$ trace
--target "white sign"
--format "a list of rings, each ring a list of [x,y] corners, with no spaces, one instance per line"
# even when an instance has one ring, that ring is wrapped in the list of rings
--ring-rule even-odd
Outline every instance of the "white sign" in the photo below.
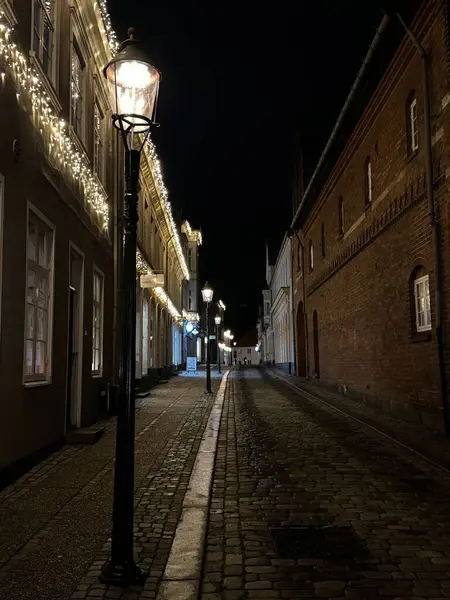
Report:
[[[192,371],[196,372],[197,370],[197,358],[195,357],[187,357],[186,362],[186,370],[188,371]]]
[[[141,288],[147,288],[164,287],[164,274],[159,274],[154,273],[150,274],[140,275],[140,282]]]
[[[216,335],[210,335],[209,338],[210,340],[214,340],[216,339]]]

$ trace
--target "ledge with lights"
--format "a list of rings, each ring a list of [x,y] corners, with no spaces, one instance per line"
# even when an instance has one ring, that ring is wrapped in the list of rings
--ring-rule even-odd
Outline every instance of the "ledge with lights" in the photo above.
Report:
[[[168,295],[162,287],[158,286],[153,288],[149,288],[158,301],[165,307],[175,322],[180,325],[183,320],[183,318],[173,303]],[[138,249],[136,253],[136,266],[137,274],[139,275],[154,274],[150,266],[145,259],[142,254]]]

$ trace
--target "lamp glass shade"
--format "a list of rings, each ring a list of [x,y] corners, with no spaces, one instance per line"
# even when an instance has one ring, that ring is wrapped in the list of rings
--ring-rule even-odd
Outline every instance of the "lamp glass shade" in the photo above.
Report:
[[[215,316],[214,320],[216,325],[220,325],[221,321],[221,317],[218,315],[216,316]]]
[[[208,304],[212,301],[213,295],[213,289],[206,283],[202,290],[202,297],[204,302]]]

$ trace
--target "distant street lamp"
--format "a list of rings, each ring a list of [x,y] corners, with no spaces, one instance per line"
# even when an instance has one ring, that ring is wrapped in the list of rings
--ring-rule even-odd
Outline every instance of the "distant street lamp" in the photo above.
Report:
[[[218,369],[218,373],[221,374],[220,361],[220,354],[219,335],[219,331],[221,320],[220,314],[215,316],[216,332],[217,351]]]
[[[116,585],[127,585],[141,579],[143,572],[134,562],[133,547],[134,505],[134,448],[135,426],[135,353],[136,321],[136,257],[140,155],[154,122],[160,75],[157,69],[152,65],[135,37],[135,29],[128,29],[129,38],[122,43],[118,52],[103,70],[115,100],[115,111],[112,117],[113,124],[120,132],[125,148],[124,244],[123,261],[121,270],[122,284],[121,316],[122,320],[121,377],[119,391],[116,435],[113,522],[110,560],[103,566],[101,579],[104,583]]]
[[[206,306],[206,328],[207,334],[206,338],[207,342],[206,347],[206,356],[207,360],[206,369],[206,392],[211,393],[212,392],[211,387],[211,381],[210,348],[210,341],[209,337],[210,333],[209,324],[209,304],[211,303],[213,296],[213,289],[206,282],[202,290],[202,294],[203,300]]]

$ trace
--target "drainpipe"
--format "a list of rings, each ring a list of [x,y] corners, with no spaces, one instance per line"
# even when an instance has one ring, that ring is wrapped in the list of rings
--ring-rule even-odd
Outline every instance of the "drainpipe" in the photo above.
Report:
[[[309,378],[309,363],[308,340],[307,314],[306,305],[306,294],[305,271],[305,250],[304,245],[296,229],[291,227],[288,231],[288,235],[295,235],[301,248],[302,265],[301,263],[302,280],[303,306],[303,313],[305,337],[305,362],[306,378]],[[295,324],[293,328],[294,332],[294,343],[295,365],[297,369],[297,355],[295,351],[296,347],[295,335],[296,319],[294,321]],[[293,270],[292,268],[291,280],[293,280]],[[293,257],[292,255],[292,265],[293,263]],[[292,308],[295,312],[295,307]],[[298,375],[297,370],[296,373]]]
[[[440,247],[440,225],[436,214],[434,200],[433,173],[430,98],[429,65],[429,56],[416,36],[405,22],[398,12],[396,15],[403,28],[421,56],[424,112],[424,125],[426,172],[426,185],[428,205],[428,213],[432,234],[434,271],[435,275],[435,306],[436,336],[439,371],[439,382],[443,413],[444,429],[446,437],[450,438],[450,420],[448,406],[448,394],[445,367],[445,358],[443,338],[443,321],[442,316],[443,312],[442,285],[442,267]]]

